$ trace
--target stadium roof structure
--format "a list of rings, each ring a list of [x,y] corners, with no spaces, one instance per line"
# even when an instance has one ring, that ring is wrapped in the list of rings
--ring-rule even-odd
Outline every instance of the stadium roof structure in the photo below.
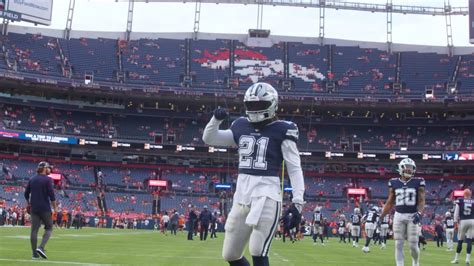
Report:
[[[445,22],[447,46],[449,55],[453,55],[454,51],[454,46],[453,42],[451,16],[465,16],[469,14],[469,7],[452,7],[449,0],[445,1],[443,6],[431,6],[425,5],[421,6],[411,5],[403,5],[393,4],[392,0],[386,0],[386,3],[371,3],[355,2],[336,0],[219,0],[198,0],[194,1],[164,0],[116,0],[116,2],[128,2],[129,4],[126,34],[127,41],[130,37],[132,29],[133,19],[133,8],[135,2],[156,3],[195,3],[195,15],[193,31],[194,33],[194,39],[198,39],[201,9],[201,3],[228,4],[258,5],[257,20],[257,25],[256,29],[262,29],[263,19],[263,6],[282,6],[308,8],[315,8],[319,9],[319,32],[318,36],[322,45],[324,43],[325,33],[325,9],[345,10],[386,13],[386,35],[387,51],[392,52],[392,14],[396,13],[403,14],[408,14],[438,16],[445,16]],[[65,31],[68,32],[68,27]],[[69,1],[74,2],[74,0]]]
[[[384,4],[370,3],[350,2],[335,0],[267,0],[263,1],[253,0],[209,0],[191,1],[169,0],[118,0],[118,2],[132,2],[161,3],[192,3],[197,2],[204,3],[227,4],[232,4],[281,6],[287,6],[309,8],[324,8],[359,11],[380,12],[384,13],[388,12],[406,14],[431,15],[444,15],[448,13],[451,15],[468,15],[468,7],[453,7],[446,3],[444,7],[423,6],[405,5],[395,5],[389,0]]]

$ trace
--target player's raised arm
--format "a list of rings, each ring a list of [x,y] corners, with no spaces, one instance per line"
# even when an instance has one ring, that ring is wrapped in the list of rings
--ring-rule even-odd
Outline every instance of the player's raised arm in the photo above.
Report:
[[[393,189],[393,188],[390,187],[389,190],[389,195],[387,200],[383,208],[381,215],[380,214],[380,219],[382,219],[390,212],[393,207],[395,200],[395,193]]]
[[[217,108],[214,112],[213,116],[206,126],[202,138],[205,143],[209,145],[224,146],[231,146],[236,145],[234,140],[232,131],[230,129],[224,130],[219,130],[219,127],[223,120],[227,118],[228,114],[226,110],[222,108]]]

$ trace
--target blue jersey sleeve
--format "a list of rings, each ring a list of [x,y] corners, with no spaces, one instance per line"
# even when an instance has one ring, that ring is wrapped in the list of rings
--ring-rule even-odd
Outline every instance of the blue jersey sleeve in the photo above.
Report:
[[[393,179],[390,179],[388,182],[388,187],[391,188],[393,187]]]
[[[421,187],[425,187],[426,184],[424,179],[422,178],[420,178],[419,186]]]
[[[292,122],[287,122],[288,125],[286,129],[285,135],[285,139],[288,139],[293,141],[297,143],[299,139],[299,132],[298,128],[296,124]]]

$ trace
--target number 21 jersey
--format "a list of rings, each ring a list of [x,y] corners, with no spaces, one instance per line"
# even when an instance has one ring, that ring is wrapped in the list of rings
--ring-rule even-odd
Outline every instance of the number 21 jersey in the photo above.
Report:
[[[239,173],[258,176],[278,176],[283,159],[281,146],[284,140],[291,140],[297,142],[298,138],[298,127],[293,123],[288,121],[278,120],[271,122],[262,128],[257,130],[246,118],[242,117],[234,121],[230,128],[233,134],[235,143],[238,145],[239,159]]]
[[[407,181],[403,181],[399,178],[393,178],[389,181],[388,186],[392,188],[395,194],[395,208],[396,212],[401,213],[413,213],[417,212],[418,196],[419,198],[418,191],[419,187],[425,187],[425,182],[423,178],[413,177]]]

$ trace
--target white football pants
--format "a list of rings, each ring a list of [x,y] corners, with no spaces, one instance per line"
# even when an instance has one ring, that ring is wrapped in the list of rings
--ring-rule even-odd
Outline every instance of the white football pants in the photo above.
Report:
[[[267,256],[269,251],[274,234],[278,224],[281,208],[281,203],[269,198],[266,198],[259,220],[256,226],[250,226],[245,223],[247,216],[250,211],[250,206],[235,203],[232,207],[225,225],[225,234],[222,255],[226,261],[234,261],[242,258],[245,246],[249,242],[249,251],[252,256]]]

